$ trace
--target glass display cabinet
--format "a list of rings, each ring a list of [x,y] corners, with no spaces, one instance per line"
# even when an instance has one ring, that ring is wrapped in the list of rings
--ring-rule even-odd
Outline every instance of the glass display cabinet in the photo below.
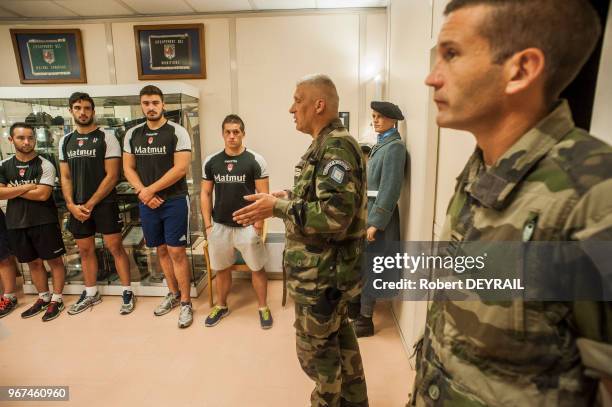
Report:
[[[139,102],[139,91],[145,84],[128,85],[35,87],[0,87],[0,158],[5,159],[14,154],[14,149],[8,138],[10,125],[18,121],[25,121],[34,127],[37,140],[36,151],[53,162],[59,175],[58,143],[63,135],[73,130],[73,122],[67,106],[69,96],[76,91],[87,92],[94,99],[97,123],[102,130],[117,137],[123,147],[123,138],[127,129],[144,121]],[[192,272],[191,296],[196,297],[206,285],[206,266],[203,253],[203,232],[200,210],[201,151],[200,146],[198,89],[179,83],[153,83],[163,91],[167,118],[182,125],[190,134],[192,146],[192,161],[187,176],[191,209],[189,223],[191,243],[187,250]],[[145,246],[139,214],[137,196],[123,176],[116,187],[121,215],[124,221],[123,244],[130,260],[132,285],[137,295],[164,296],[167,292],[166,284],[154,249],[149,249]],[[64,257],[67,273],[65,294],[79,294],[84,288],[79,254],[73,237],[66,229],[68,214],[57,177],[53,193],[67,252]],[[98,286],[101,294],[121,295],[121,285],[115,269],[113,258],[104,246],[102,236],[95,236],[98,265]],[[24,293],[36,293],[27,266],[19,266],[24,279]]]

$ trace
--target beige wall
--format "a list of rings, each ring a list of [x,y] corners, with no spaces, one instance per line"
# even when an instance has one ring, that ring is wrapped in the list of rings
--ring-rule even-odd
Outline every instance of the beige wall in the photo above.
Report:
[[[605,32],[596,90],[591,127],[591,133],[604,140],[608,143],[612,145],[612,116],[610,112],[612,104],[612,77],[609,72],[612,72],[612,6],[608,14],[608,23]]]
[[[465,133],[439,129],[435,122],[437,110],[432,100],[432,91],[423,83],[435,59],[435,42],[443,20],[442,12],[448,0],[435,0],[427,2],[392,0],[388,11],[390,39],[389,58],[388,99],[399,104],[406,118],[400,129],[411,157],[409,172],[400,201],[402,220],[402,239],[406,241],[428,241],[434,238],[439,226],[443,223],[447,204],[455,185],[455,179],[463,167],[474,147],[473,137]],[[393,309],[408,355],[412,350],[412,346],[424,330],[427,302],[394,301]]]
[[[287,188],[292,184],[293,167],[310,142],[310,137],[296,131],[289,112],[295,81],[306,74],[318,72],[329,74],[336,83],[340,94],[342,111],[349,111],[351,118],[351,133],[358,138],[369,130],[369,102],[376,94],[373,80],[377,73],[385,71],[387,20],[385,11],[381,9],[320,12],[292,12],[189,17],[105,20],[93,21],[83,24],[64,22],[44,27],[80,28],[82,32],[88,84],[119,84],[138,83],[133,28],[137,24],[204,23],[205,35],[207,80],[183,80],[200,90],[200,120],[203,156],[220,150],[223,146],[219,125],[226,114],[237,113],[244,118],[247,130],[246,144],[266,157],[270,171],[271,189]],[[9,32],[10,28],[33,28],[31,25],[0,25],[0,59],[6,63],[0,64],[0,86],[19,86],[19,78]],[[280,221],[272,220],[270,231],[283,231],[284,227]],[[110,59],[107,47],[112,44],[113,48]],[[111,69],[114,60],[115,72]]]
[[[388,10],[390,39],[389,46],[388,100],[398,104],[402,110],[406,119],[400,127],[400,132],[406,142],[410,157],[409,175],[403,188],[400,203],[403,240],[431,240],[435,183],[435,137],[428,137],[428,108],[429,92],[423,82],[429,70],[432,7],[429,1],[414,1],[392,0]],[[427,303],[419,302],[395,301],[393,308],[408,355],[424,324],[424,310]]]

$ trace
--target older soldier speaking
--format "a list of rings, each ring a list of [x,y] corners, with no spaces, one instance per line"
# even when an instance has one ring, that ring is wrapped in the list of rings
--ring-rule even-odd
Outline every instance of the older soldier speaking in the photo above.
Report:
[[[436,63],[425,83],[433,88],[439,126],[469,131],[475,136],[478,147],[460,176],[448,210],[442,240],[454,240],[456,245],[469,241],[578,241],[585,246],[592,241],[612,241],[612,148],[583,130],[576,128],[567,102],[558,99],[561,92],[572,80],[588,58],[600,34],[599,18],[586,0],[539,0],[452,0],[445,8],[446,19],[438,39]],[[586,301],[527,301],[516,299],[504,302],[460,301],[433,301],[428,312],[426,334],[417,364],[415,405],[439,406],[589,406],[594,404],[598,377],[604,385],[612,375],[612,307],[610,302]],[[600,257],[589,254],[576,276],[592,271],[605,276]]]
[[[303,369],[317,385],[311,395],[311,406],[368,406],[367,393],[361,357],[356,337],[347,315],[347,301],[355,297],[361,287],[360,265],[363,252],[366,212],[366,181],[365,164],[359,146],[338,118],[339,99],[334,83],[326,75],[313,75],[302,79],[297,84],[290,112],[294,117],[297,130],[312,136],[314,140],[296,167],[293,190],[273,193],[248,195],[245,199],[255,202],[233,214],[236,222],[245,225],[273,216],[283,219],[286,227],[286,245],[283,262],[288,272],[288,289],[295,302],[295,322],[298,358]]]

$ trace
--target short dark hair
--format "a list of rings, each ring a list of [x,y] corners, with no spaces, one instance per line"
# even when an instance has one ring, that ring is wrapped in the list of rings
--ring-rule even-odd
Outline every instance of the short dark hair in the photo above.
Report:
[[[145,95],[159,95],[163,103],[164,100],[164,96],[162,90],[157,87],[153,85],[146,85],[140,90],[139,97],[141,97]]]
[[[29,129],[34,133],[34,129],[31,125],[24,122],[14,122],[10,127],[9,133],[11,137],[14,135],[14,130],[18,128],[22,128]]]
[[[226,116],[222,123],[222,129],[223,131],[225,125],[230,123],[239,124],[241,130],[244,134],[245,128],[243,120],[237,115],[235,114],[231,114]]]
[[[555,100],[576,76],[591,54],[601,34],[601,24],[597,13],[587,0],[565,0],[561,2],[556,0],[452,0],[446,5],[444,16],[462,8],[482,5],[492,7],[487,17],[479,29],[481,35],[489,41],[494,63],[501,64],[514,54],[527,48],[534,47],[542,51],[546,58],[545,75],[545,95],[548,101]]]
[[[69,101],[69,108],[72,109],[74,103],[78,101],[86,101],[90,102],[91,105],[93,110],[95,110],[95,104],[93,100],[88,93],[80,92],[75,92],[70,96]]]

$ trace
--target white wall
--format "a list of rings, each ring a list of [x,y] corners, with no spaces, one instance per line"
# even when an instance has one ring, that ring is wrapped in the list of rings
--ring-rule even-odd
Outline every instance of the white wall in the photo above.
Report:
[[[403,188],[400,203],[402,218],[402,240],[431,240],[435,187],[435,174],[436,138],[427,136],[432,131],[428,127],[429,91],[423,82],[429,70],[430,51],[432,43],[431,35],[432,5],[426,1],[414,1],[392,0],[388,9],[389,19],[390,46],[389,51],[388,100],[398,104],[402,110],[406,119],[400,128],[400,132],[405,140],[411,157],[409,175]],[[424,326],[426,302],[413,302],[397,301],[392,305],[408,352]]]
[[[187,16],[90,21],[80,24],[69,21],[48,25],[37,23],[37,27],[80,28],[82,32],[88,84],[138,83],[133,26],[139,24],[203,23],[205,28],[205,44],[207,79],[182,81],[200,89],[200,123],[202,154],[206,155],[223,148],[220,127],[221,120],[229,113],[238,113],[246,121],[247,145],[263,154],[270,168],[272,190],[292,186],[293,167],[311,141],[310,137],[296,131],[288,111],[292,98],[295,82],[304,75],[317,72],[329,74],[336,83],[341,99],[340,111],[350,111],[351,133],[357,138],[368,131],[369,102],[376,94],[373,80],[377,73],[385,71],[387,19],[384,9],[313,12],[287,12],[252,14],[235,14],[191,17]],[[10,28],[35,28],[31,26],[6,23],[0,26],[0,80],[0,86],[19,86],[19,78],[9,31]],[[282,223],[275,219],[270,226],[270,232],[285,230]],[[111,59],[106,48],[112,43]]]
[[[612,7],[610,7],[607,19],[608,23],[605,32],[602,52],[596,89],[591,126],[591,133],[612,145],[612,116],[610,112],[612,104],[612,75],[609,74],[612,72]]]

